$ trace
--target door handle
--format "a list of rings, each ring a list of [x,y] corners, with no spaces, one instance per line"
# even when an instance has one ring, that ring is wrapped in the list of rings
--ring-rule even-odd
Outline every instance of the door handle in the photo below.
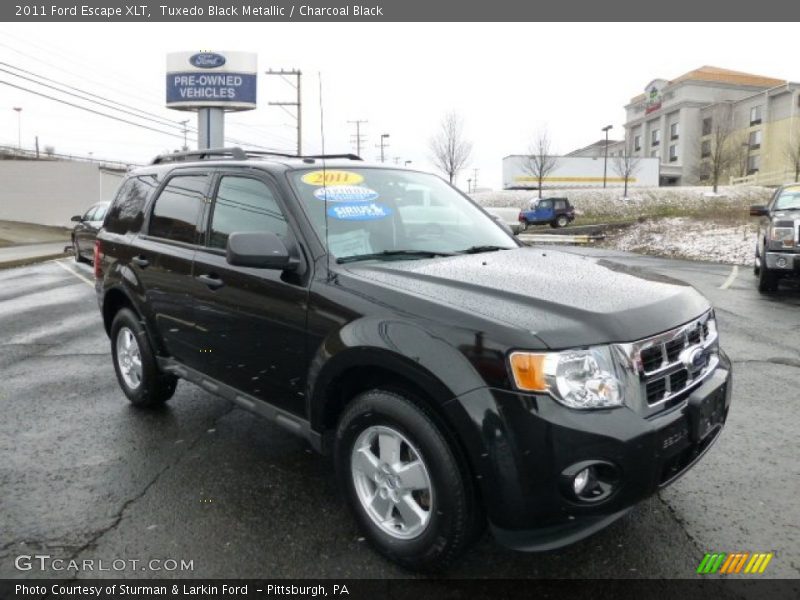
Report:
[[[149,260],[144,256],[143,255],[139,255],[132,258],[132,262],[136,264],[138,266],[142,268],[146,268],[149,264]]]
[[[197,280],[203,283],[211,289],[213,290],[224,286],[224,281],[217,276],[207,274],[196,276]]]

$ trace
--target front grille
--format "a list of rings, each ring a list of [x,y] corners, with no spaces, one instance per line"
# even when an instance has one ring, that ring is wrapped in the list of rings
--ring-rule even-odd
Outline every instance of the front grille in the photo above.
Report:
[[[655,407],[666,408],[684,400],[692,390],[715,369],[718,363],[718,340],[713,313],[710,311],[704,315],[685,325],[647,339],[619,346],[632,365],[633,375],[638,382],[633,384],[633,388],[639,387],[646,402],[647,411],[652,413]]]

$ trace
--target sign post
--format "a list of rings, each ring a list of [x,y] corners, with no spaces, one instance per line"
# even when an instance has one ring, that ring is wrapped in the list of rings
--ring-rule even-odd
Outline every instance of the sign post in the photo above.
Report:
[[[204,149],[224,146],[224,113],[231,111],[251,110],[256,108],[257,58],[256,53],[242,52],[176,52],[167,54],[166,92],[166,107],[178,110],[196,111],[198,116],[198,149]]]

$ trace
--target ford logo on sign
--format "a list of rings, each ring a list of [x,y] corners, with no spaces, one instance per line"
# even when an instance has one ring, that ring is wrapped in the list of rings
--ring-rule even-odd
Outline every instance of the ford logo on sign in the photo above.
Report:
[[[192,55],[189,59],[189,63],[196,67],[205,69],[221,67],[225,64],[226,60],[224,56],[214,53],[200,53]]]

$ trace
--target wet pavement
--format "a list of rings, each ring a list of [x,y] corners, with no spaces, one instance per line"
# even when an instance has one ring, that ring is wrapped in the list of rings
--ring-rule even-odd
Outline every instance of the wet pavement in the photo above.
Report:
[[[117,385],[88,267],[65,260],[0,272],[0,577],[75,577],[76,572],[52,569],[17,570],[14,560],[21,555],[49,555],[54,559],[126,562],[122,571],[84,571],[76,576],[187,577],[412,577],[373,552],[361,538],[338,493],[328,460],[317,456],[299,438],[188,383],[181,382],[174,398],[162,409],[150,412],[131,409]],[[735,365],[733,406],[725,432],[706,457],[680,480],[603,531],[562,551],[527,555],[503,549],[487,535],[446,575],[456,577],[616,577],[691,578],[704,552],[762,551],[776,553],[764,577],[800,577],[800,472],[798,446],[797,383],[799,379],[800,290],[787,288],[768,299],[757,294],[750,269],[740,268],[734,277],[730,266],[659,259],[591,249],[569,249],[579,253],[595,253],[690,282],[707,295],[716,308],[722,343]],[[165,570],[169,560],[191,562],[192,569]],[[141,570],[150,559],[161,560],[162,570]]]

